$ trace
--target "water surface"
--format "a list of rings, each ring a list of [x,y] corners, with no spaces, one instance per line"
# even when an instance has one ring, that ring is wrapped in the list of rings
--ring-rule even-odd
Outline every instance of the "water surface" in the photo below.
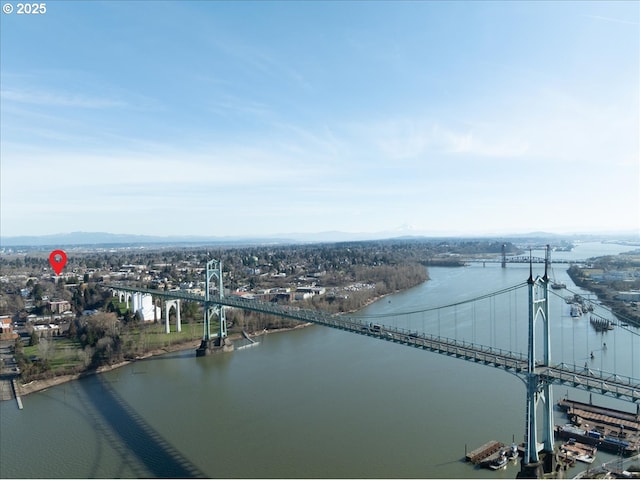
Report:
[[[59,386],[23,398],[24,410],[19,411],[13,401],[0,403],[0,475],[4,478],[180,477],[343,478],[428,478],[514,478],[517,466],[498,472],[476,469],[462,461],[465,452],[493,439],[507,443],[523,440],[525,416],[525,390],[523,380],[504,371],[339,330],[314,326],[294,331],[263,336],[259,346],[223,355],[196,358],[193,351],[178,352],[141,361],[111,372]],[[375,321],[510,349],[526,352],[526,290],[521,290],[438,315],[433,313],[381,317]],[[431,281],[409,290],[383,299],[358,313],[362,316],[385,315],[452,303],[526,281],[529,266],[476,265],[462,268],[430,268]],[[573,320],[562,295],[551,299],[554,361],[589,362],[591,366],[639,377],[639,337],[620,329],[602,335],[590,328],[587,316]],[[592,250],[616,253],[630,248],[613,245],[589,244],[570,252],[580,258],[593,255]],[[589,394],[556,386],[556,399],[568,392],[574,398],[588,401]],[[556,265],[553,274],[578,293],[566,274],[567,265]],[[595,401],[632,410],[634,405],[595,395]],[[598,463],[614,458],[599,452]],[[566,422],[558,412],[557,423]],[[587,358],[595,350],[595,360]]]

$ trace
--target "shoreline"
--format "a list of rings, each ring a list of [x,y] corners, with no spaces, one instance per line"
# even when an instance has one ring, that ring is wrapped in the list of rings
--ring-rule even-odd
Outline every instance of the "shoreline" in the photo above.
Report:
[[[201,340],[194,341],[189,341],[150,351],[141,356],[131,360],[126,360],[112,365],[102,366],[97,369],[74,374],[55,376],[48,379],[38,380],[34,380],[26,384],[17,382],[18,394],[22,396],[44,390],[48,388],[80,379],[86,377],[114,370],[136,362],[148,358],[174,352],[187,350],[193,348],[194,352]]]
[[[34,380],[24,385],[16,378],[17,396],[24,396],[41,391],[45,390],[49,388],[90,376],[99,374],[117,369],[145,359],[170,353],[189,350],[193,349],[195,351],[201,343],[202,339],[197,339],[184,342],[157,349],[152,350],[134,359],[128,360],[111,365],[99,367],[98,369],[74,374],[56,376],[48,379]],[[304,323],[296,326],[279,329],[267,330],[258,333],[254,332],[250,334],[250,337],[260,336],[264,334],[268,334],[285,332],[307,327],[314,324],[310,323]],[[234,334],[229,337],[232,340],[237,340],[242,338],[242,334]]]
[[[16,395],[23,396],[45,390],[51,387],[81,379],[81,378],[106,372],[123,367],[132,363],[149,358],[179,351],[183,351],[192,349],[195,351],[200,344],[201,339],[197,339],[167,346],[147,352],[143,355],[131,360],[127,360],[111,365],[99,367],[98,369],[74,374],[56,376],[48,379],[38,380],[34,380],[24,385],[16,379]],[[274,333],[282,333],[314,325],[313,323],[307,322],[295,326],[249,333],[250,338]],[[358,309],[351,311],[340,313],[347,315],[358,311],[388,296],[400,292],[401,290],[400,290],[376,296],[366,301],[364,305]],[[232,340],[242,339],[242,334],[236,333],[228,337]]]
[[[594,287],[594,282],[590,278],[586,278],[575,274],[573,270],[569,267],[567,274],[576,286],[584,289],[595,295],[600,302],[611,310],[614,315],[622,322],[624,320],[635,327],[640,327],[640,316],[635,312],[631,311],[624,303],[625,302],[613,301],[610,297],[610,293],[605,289]]]

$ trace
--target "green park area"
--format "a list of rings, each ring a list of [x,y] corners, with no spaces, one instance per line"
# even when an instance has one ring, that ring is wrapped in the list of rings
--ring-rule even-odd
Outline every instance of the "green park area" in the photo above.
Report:
[[[34,336],[28,341],[18,340],[16,355],[24,381],[39,378],[48,378],[59,375],[79,373],[100,365],[117,363],[142,357],[150,353],[156,353],[165,349],[169,351],[194,342],[203,337],[203,321],[183,324],[180,332],[177,332],[175,323],[170,325],[170,333],[165,333],[165,325],[161,323],[118,325],[118,332],[111,335],[101,337],[95,341],[82,335],[73,337],[65,336],[50,336],[40,337]],[[105,362],[105,356],[109,356],[109,361]]]

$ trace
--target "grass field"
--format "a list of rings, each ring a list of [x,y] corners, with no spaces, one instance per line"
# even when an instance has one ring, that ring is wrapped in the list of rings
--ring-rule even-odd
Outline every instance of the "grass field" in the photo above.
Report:
[[[203,322],[182,324],[181,332],[177,332],[175,324],[170,325],[171,332],[167,334],[163,323],[138,325],[124,329],[120,334],[122,353],[126,356],[133,356],[142,355],[150,351],[165,348],[174,345],[200,339],[203,335]],[[26,359],[45,359],[49,362],[50,371],[55,375],[71,369],[82,367],[87,357],[79,341],[60,336],[40,339],[40,344],[22,347]],[[212,325],[212,332],[216,331],[217,325]]]
[[[142,325],[120,335],[124,343],[131,342],[132,345],[137,345],[144,351],[166,347],[177,343],[181,343],[202,338],[203,334],[203,321],[195,323],[183,324],[181,332],[177,332],[174,324],[170,325],[171,334],[165,333],[165,327],[163,323]]]
[[[36,358],[40,359],[45,358],[48,360],[51,370],[55,372],[83,364],[79,353],[82,350],[79,342],[63,337],[52,337],[50,338],[43,338],[38,345],[29,346],[25,346],[23,351],[26,358],[29,359]]]

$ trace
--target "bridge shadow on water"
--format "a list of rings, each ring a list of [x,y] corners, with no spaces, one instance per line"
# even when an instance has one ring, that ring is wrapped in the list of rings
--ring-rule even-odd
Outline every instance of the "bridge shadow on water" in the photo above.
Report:
[[[147,423],[115,390],[107,381],[100,379],[98,374],[95,378],[96,382],[79,381],[92,405],[115,435],[112,441],[120,441],[122,447],[115,450],[126,451],[127,456],[133,455],[146,469],[150,478],[209,478],[194,465]],[[95,391],[97,385],[100,391]],[[140,472],[140,477],[146,476]]]

